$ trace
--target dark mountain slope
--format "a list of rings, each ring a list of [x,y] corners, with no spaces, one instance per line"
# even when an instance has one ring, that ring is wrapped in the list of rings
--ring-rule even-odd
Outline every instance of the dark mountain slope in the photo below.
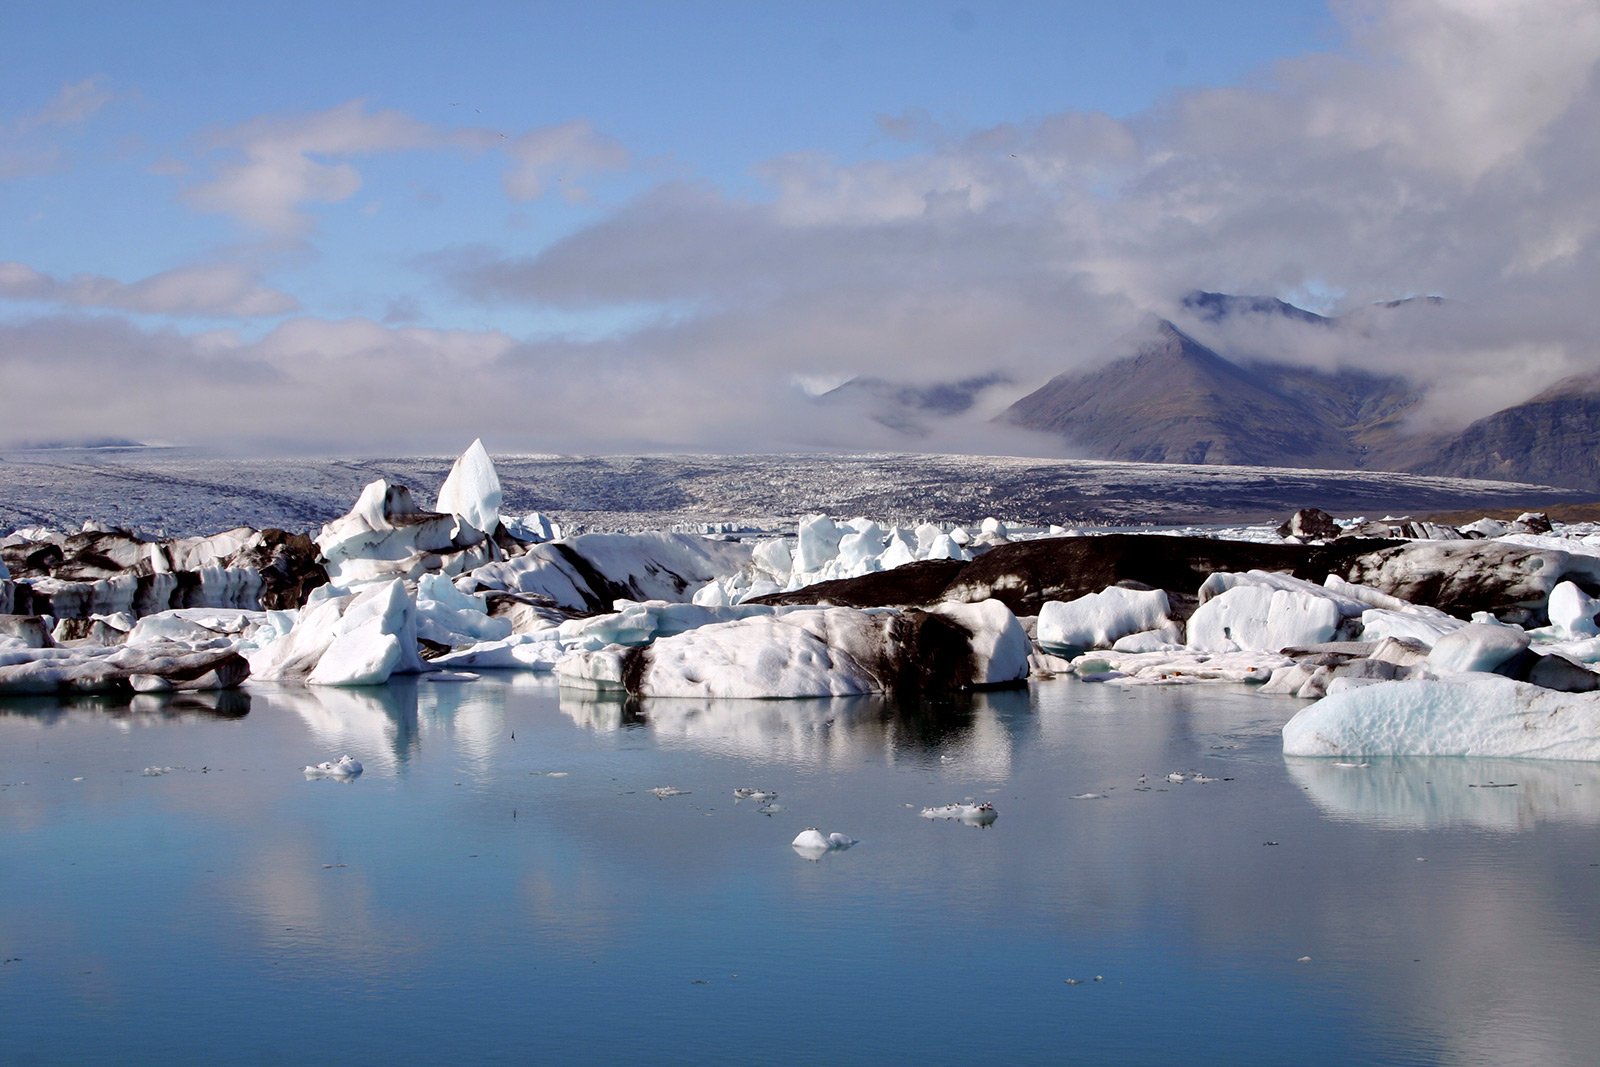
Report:
[[[1419,473],[1503,480],[1528,481],[1586,490],[1600,489],[1600,373],[1567,378],[1529,400],[1478,420],[1459,433],[1440,442],[1433,454],[1415,459],[1404,468]]]
[[[1244,366],[1228,361],[1163,319],[1135,355],[1092,373],[1061,375],[1014,404],[1003,417],[1014,424],[1059,435],[1096,458],[1159,462],[1253,464],[1324,468],[1361,467],[1368,450],[1361,439],[1411,402],[1411,393],[1401,380],[1353,372],[1329,374],[1278,364]]]

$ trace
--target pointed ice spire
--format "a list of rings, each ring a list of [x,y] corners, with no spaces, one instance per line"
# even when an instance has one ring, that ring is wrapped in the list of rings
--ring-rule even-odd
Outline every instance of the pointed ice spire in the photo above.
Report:
[[[492,534],[499,521],[499,511],[502,500],[502,488],[493,464],[481,442],[478,438],[458,457],[440,491],[435,511],[460,517],[482,532]]]

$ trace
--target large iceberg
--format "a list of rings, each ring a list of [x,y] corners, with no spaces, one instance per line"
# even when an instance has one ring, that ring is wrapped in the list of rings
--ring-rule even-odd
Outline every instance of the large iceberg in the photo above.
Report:
[[[1561,693],[1494,675],[1468,674],[1439,679],[1398,681],[1341,689],[1299,712],[1282,728],[1283,752],[1293,756],[1377,756],[1400,755],[1517,757],[1574,760],[1600,760],[1600,693],[1580,694]]]
[[[498,547],[488,534],[457,515],[423,511],[415,505],[409,488],[380,479],[367,485],[348,514],[323,526],[315,541],[322,554],[330,580],[341,588],[399,578],[415,579],[426,572],[457,574],[499,557]]]
[[[833,697],[874,693],[932,693],[1017,682],[1027,678],[1030,644],[1019,622],[1005,606],[993,601],[974,605],[943,605],[931,611],[862,610],[836,607],[796,608],[717,623],[658,639],[647,648],[612,647],[573,654],[559,662],[555,671],[565,684],[620,689],[642,696],[713,698]]]

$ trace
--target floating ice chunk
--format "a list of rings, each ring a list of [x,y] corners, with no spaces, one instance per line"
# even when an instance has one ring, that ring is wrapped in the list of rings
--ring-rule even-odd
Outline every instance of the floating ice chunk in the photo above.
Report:
[[[649,792],[656,796],[658,799],[662,799],[684,795],[687,795],[690,791],[681,789],[674,786],[663,786],[650,789]]]
[[[927,612],[809,607],[753,615],[662,637],[646,650],[626,650],[616,646],[576,652],[557,663],[556,674],[567,682],[601,688],[619,688],[626,679],[629,690],[645,696],[763,698],[824,697],[918,690],[931,692],[1019,681],[1027,677],[1030,646],[1019,622],[1002,603],[988,601],[975,604],[947,603]]]
[[[1427,661],[1430,668],[1438,671],[1489,672],[1529,648],[1531,642],[1528,634],[1520,628],[1488,623],[1471,623],[1439,638],[1430,652]]]
[[[364,768],[360,762],[346,754],[337,761],[305,766],[303,773],[308,780],[324,778],[349,781],[361,775]]]
[[[1135,590],[1113,586],[1068,602],[1048,601],[1040,610],[1036,638],[1041,646],[1052,651],[1089,649],[1107,647],[1125,636],[1161,628],[1169,623],[1169,603],[1166,593],[1161,589]]]
[[[987,599],[975,603],[943,602],[930,609],[932,613],[952,619],[970,634],[969,645],[974,667],[973,685],[983,686],[1007,684],[1025,679],[1028,675],[1032,647],[1020,622],[1006,605],[997,599]]]
[[[1548,613],[1551,625],[1560,629],[1568,637],[1573,639],[1600,636],[1600,626],[1596,622],[1596,616],[1600,611],[1600,602],[1584,593],[1580,588],[1570,581],[1564,581],[1555,585],[1550,594],[1548,604]]]
[[[1130,634],[1119,638],[1111,644],[1112,650],[1118,652],[1139,653],[1173,651],[1183,649],[1183,635],[1181,627],[1175,622],[1168,622],[1159,628]]]
[[[791,843],[793,847],[810,849],[814,848],[825,850],[829,847],[827,839],[817,827],[810,827],[799,833]]]
[[[1145,653],[1128,653],[1109,651],[1086,653],[1072,660],[1073,671],[1084,680],[1114,680],[1121,684],[1185,684],[1217,681],[1265,683],[1278,668],[1290,666],[1295,662],[1282,654],[1263,652],[1233,652],[1211,653],[1180,649]]]
[[[996,821],[998,814],[993,805],[987,802],[975,803],[970,799],[963,802],[923,808],[920,812],[921,817],[929,819],[943,819],[956,820],[976,826],[988,826]]]
[[[1323,594],[1256,584],[1230,586],[1201,604],[1188,622],[1188,646],[1191,650],[1220,652],[1237,650],[1275,652],[1287,647],[1322,643],[1334,639],[1343,615],[1339,601]]]
[[[1442,637],[1468,624],[1462,620],[1431,609],[1423,610],[1398,611],[1382,608],[1370,608],[1361,614],[1361,638],[1367,641],[1380,641],[1387,638],[1411,639],[1431,648]]]
[[[499,511],[502,501],[502,488],[496,471],[480,439],[476,440],[457,458],[438,495],[436,511],[460,517],[477,530],[491,535],[500,523]]]
[[[1337,691],[1298,713],[1282,729],[1285,755],[1365,757],[1391,755],[1488,756],[1600,761],[1600,693],[1567,694],[1493,675],[1475,674],[1432,680],[1396,681]]]
[[[249,658],[253,676],[265,679],[305,677],[310,683],[322,685],[364,685],[385,683],[392,673],[419,673],[427,669],[418,655],[414,607],[402,581],[396,579],[352,595],[327,586],[313,594],[285,634],[258,649]]]
[[[825,835],[817,828],[811,827],[798,834],[791,843],[792,848],[804,858],[815,861],[831,851],[841,851],[849,848],[857,842],[844,834],[836,832]]]
[[[1253,587],[1301,594],[1307,597],[1329,599],[1338,607],[1341,617],[1357,617],[1367,605],[1358,598],[1347,596],[1338,588],[1314,583],[1285,574],[1259,570],[1241,572],[1218,572],[1210,574],[1198,589],[1198,599],[1203,604],[1223,592],[1240,587]]]

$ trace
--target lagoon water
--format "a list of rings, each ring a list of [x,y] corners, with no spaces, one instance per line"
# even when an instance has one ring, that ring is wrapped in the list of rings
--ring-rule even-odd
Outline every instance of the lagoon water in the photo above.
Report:
[[[1600,766],[1526,761],[1374,760],[1366,767],[1282,757],[1276,731],[1300,704],[1235,688],[1122,688],[1063,679],[944,705],[892,706],[879,701],[628,703],[558,690],[547,678],[492,676],[465,683],[405,680],[374,691],[254,687],[206,699],[0,703],[0,1063],[554,1062],[631,1063],[1586,1063],[1600,1039]],[[992,802],[1000,816],[989,828],[919,818],[919,809],[969,798]],[[857,846],[808,861],[788,844],[808,825],[858,838]],[[300,768],[349,753],[367,768],[356,781],[305,780]],[[739,786],[775,791],[777,811],[733,796]]]

